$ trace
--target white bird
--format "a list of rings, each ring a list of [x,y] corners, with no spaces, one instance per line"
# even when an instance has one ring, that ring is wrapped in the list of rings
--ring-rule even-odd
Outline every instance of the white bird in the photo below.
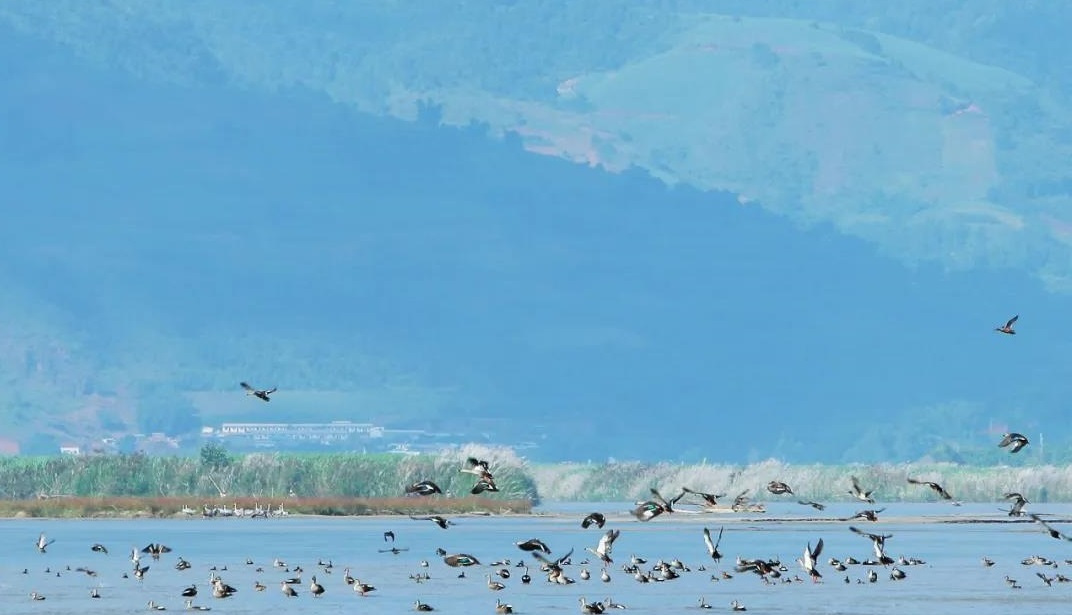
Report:
[[[717,562],[721,560],[722,555],[718,550],[718,546],[720,542],[724,528],[725,527],[720,528],[717,540],[712,541],[711,535],[709,529],[705,527],[703,530],[704,541],[708,552],[712,559]]]
[[[809,542],[804,551],[803,556],[799,561],[803,568],[812,578],[813,582],[818,582],[822,575],[821,575],[816,567],[817,562],[823,548],[823,540],[820,538],[814,550],[812,550]]]
[[[601,538],[596,548],[586,547],[586,550],[598,556],[604,564],[611,564],[613,561],[610,556],[614,542],[620,534],[620,530],[613,529],[607,531]]]
[[[46,536],[44,532],[41,532],[37,541],[36,547],[40,553],[45,553],[48,546],[55,542],[55,539],[46,540]]]

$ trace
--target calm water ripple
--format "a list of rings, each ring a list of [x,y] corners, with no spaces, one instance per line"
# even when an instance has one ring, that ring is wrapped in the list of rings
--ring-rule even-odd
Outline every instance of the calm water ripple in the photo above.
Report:
[[[1051,576],[1071,570],[1072,543],[1052,539],[1032,523],[936,523],[961,517],[1006,520],[993,503],[954,507],[944,504],[889,504],[877,523],[813,519],[848,516],[859,507],[839,503],[820,513],[785,503],[770,504],[766,515],[668,514],[644,524],[620,514],[629,504],[548,504],[535,516],[500,517],[456,516],[449,530],[405,517],[129,520],[0,520],[0,587],[7,614],[146,612],[150,599],[172,611],[183,609],[182,588],[195,583],[200,591],[193,602],[221,613],[263,613],[284,608],[292,614],[359,610],[371,613],[412,613],[415,599],[433,605],[438,613],[469,615],[495,612],[496,597],[514,605],[516,613],[580,613],[579,599],[603,600],[610,596],[634,612],[659,614],[695,611],[701,595],[718,612],[730,612],[730,601],[739,600],[752,613],[835,613],[868,615],[929,613],[982,615],[1008,612],[1063,613],[1072,599],[1072,583],[1045,584],[1035,573]],[[870,541],[847,531],[850,523],[875,533],[888,533],[887,553],[925,559],[924,565],[900,566],[907,574],[905,581],[890,581],[889,570],[878,567],[878,582],[859,584],[870,567],[855,565],[840,573],[828,563],[829,557],[865,559],[873,555]],[[557,556],[576,549],[565,574],[578,581],[571,585],[549,585],[534,559],[513,545],[528,538],[541,538]],[[678,558],[693,569],[676,580],[641,584],[621,570],[634,553],[653,562]],[[733,572],[734,558],[778,558],[789,568],[782,578],[802,577],[806,582],[767,585],[755,574]],[[613,550],[612,582],[599,582],[599,565],[581,565],[606,529],[622,530]],[[796,561],[809,541],[813,546],[822,537],[825,547],[820,560],[824,583],[812,584]],[[133,577],[130,551],[152,542],[164,543],[174,549],[157,560],[143,554],[141,563],[151,566],[141,582]],[[467,569],[465,578],[435,555],[436,548],[475,555],[484,565]],[[724,527],[721,565],[707,559],[700,529]],[[501,592],[488,589],[486,575],[498,570],[486,564],[509,558],[511,575]],[[213,565],[225,582],[239,589],[236,596],[213,599],[209,579]],[[609,513],[605,530],[579,528],[579,518],[592,509]],[[378,588],[367,597],[358,596],[343,580],[345,566],[357,578]],[[1033,512],[1053,514],[1056,520],[1072,517],[1072,505],[1031,505]],[[280,590],[281,580],[300,575],[299,597],[287,599]],[[1058,568],[1022,564],[1021,559],[1038,554],[1056,561]],[[56,540],[43,555],[33,547],[41,531]],[[327,592],[312,599],[308,586],[314,573]],[[533,584],[522,585],[519,560],[528,564]],[[96,541],[109,547],[108,555],[89,550]],[[432,579],[418,584],[409,577],[426,571]],[[180,556],[193,566],[180,572],[174,566]],[[712,581],[712,574],[730,571],[734,578]],[[1005,575],[1017,579],[1022,589],[1009,588]],[[997,562],[988,569],[980,563],[984,554]],[[396,554],[378,552],[393,545],[406,550]],[[32,590],[47,596],[45,601],[31,601]],[[396,543],[385,542],[384,531],[396,533]],[[285,561],[290,571],[272,566],[276,558]],[[330,572],[316,565],[321,560],[334,563]],[[591,581],[580,580],[584,566],[592,573]],[[256,580],[268,586],[264,592],[253,591]],[[96,577],[76,570],[79,566],[96,571]],[[102,598],[89,598],[94,587]]]

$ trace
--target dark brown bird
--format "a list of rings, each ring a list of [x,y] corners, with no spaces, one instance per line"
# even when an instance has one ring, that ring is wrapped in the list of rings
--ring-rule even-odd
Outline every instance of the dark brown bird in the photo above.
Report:
[[[416,494],[422,496],[429,496],[437,493],[442,494],[442,490],[435,482],[428,480],[422,480],[406,487],[404,491],[408,494]]]
[[[883,508],[875,510],[863,510],[848,518],[840,519],[843,521],[848,521],[859,518],[874,522],[877,522],[879,513],[885,510]]]
[[[1018,319],[1018,315],[1015,315],[1007,321],[1005,325],[1000,327],[995,328],[995,331],[1007,334],[1013,335],[1017,332],[1012,328]]]
[[[777,495],[786,494],[794,494],[791,488],[786,483],[778,481],[770,481],[767,486],[767,490],[773,494]]]
[[[241,387],[246,390],[247,394],[258,398],[266,402],[270,401],[270,395],[278,390],[274,387],[266,390],[258,389],[245,382],[240,382]]]
[[[409,517],[414,520],[426,520],[431,521],[443,529],[447,529],[449,525],[454,525],[453,522],[439,515],[425,516],[411,516]]]
[[[701,492],[689,489],[688,487],[683,487],[683,492],[701,496],[700,497],[705,501],[705,505],[713,507],[718,505],[717,499],[725,496],[727,494],[717,494]]]
[[[1021,494],[1016,492],[1005,493],[1003,497],[1006,499],[1010,499],[1014,500],[1012,506],[1008,512],[1008,516],[1022,516],[1024,506],[1030,502]]]
[[[606,519],[602,513],[596,512],[592,512],[583,519],[581,523],[582,528],[586,529],[594,524],[600,529],[604,526]]]
[[[942,486],[935,482],[924,481],[908,477],[907,480],[908,484],[923,485],[928,486],[944,499],[949,500],[953,499],[952,497]]]
[[[1072,541],[1072,538],[1056,529],[1045,521],[1038,515],[1033,513],[1028,513],[1028,516],[1034,521],[1043,526],[1043,527],[1052,538],[1068,541]]]
[[[538,539],[533,538],[528,540],[515,543],[518,547],[520,549],[524,551],[541,551],[550,555],[551,551],[545,543]]]

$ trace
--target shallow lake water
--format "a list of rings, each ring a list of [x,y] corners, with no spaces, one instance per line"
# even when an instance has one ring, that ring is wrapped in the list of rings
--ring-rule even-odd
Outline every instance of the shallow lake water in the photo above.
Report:
[[[495,614],[496,598],[513,605],[516,613],[580,613],[580,597],[599,602],[611,597],[635,613],[673,613],[697,611],[702,596],[715,612],[729,612],[733,599],[755,613],[945,613],[1066,612],[1072,599],[1072,582],[1046,584],[1038,575],[1072,574],[1072,542],[1052,539],[1037,523],[1009,523],[996,504],[888,504],[877,522],[840,520],[862,507],[841,503],[821,512],[791,503],[769,503],[765,514],[696,514],[684,510],[643,524],[624,514],[628,503],[546,504],[532,516],[453,516],[449,529],[403,517],[323,518],[319,517],[74,520],[9,519],[0,521],[0,587],[5,613],[125,613],[146,611],[150,599],[172,611],[184,609],[183,588],[195,583],[199,591],[193,603],[223,613],[260,613],[284,609],[293,614],[358,610],[371,613],[412,612],[416,599],[433,606],[438,613]],[[903,581],[890,580],[891,567],[876,566],[877,583],[862,582],[871,566],[853,565],[838,573],[827,559],[872,558],[872,542],[847,530],[850,524],[873,533],[893,534],[885,546],[889,556],[919,558],[925,564],[896,566],[908,575]],[[532,556],[519,550],[514,543],[540,537],[557,557],[575,549],[566,574],[577,581],[570,585],[549,584]],[[649,570],[656,561],[678,558],[690,569],[673,581],[641,583],[622,570],[634,555],[648,560],[640,569]],[[736,557],[778,559],[788,568],[770,585],[756,574],[734,571]],[[610,583],[600,582],[598,560],[587,551],[611,527],[622,531],[613,548]],[[822,540],[821,583],[812,583],[797,562],[807,544]],[[173,549],[156,560],[143,553],[141,563],[150,567],[141,581],[132,576],[131,549],[159,542]],[[1057,528],[1071,532],[1072,504],[1030,505],[1030,511],[1051,515]],[[464,569],[447,567],[435,549],[473,554],[483,565]],[[707,557],[701,528],[724,529],[720,564]],[[211,595],[210,574],[239,589],[233,597],[218,599]],[[609,515],[605,529],[580,528],[584,513],[598,510]],[[377,588],[367,596],[359,596],[343,581],[346,566],[351,575]],[[280,590],[281,580],[301,576],[297,598],[286,598]],[[1056,567],[1022,564],[1022,560],[1037,554],[1055,561]],[[327,591],[319,598],[311,597],[308,586],[314,574]],[[40,554],[34,546],[40,531],[56,541]],[[522,585],[519,561],[527,564],[533,583]],[[487,574],[507,587],[500,591],[489,590]],[[174,568],[180,556],[192,564],[186,571]],[[90,551],[93,543],[105,544],[109,554]],[[426,572],[431,578],[418,584],[410,577]],[[504,580],[493,573],[503,567],[512,574]],[[981,565],[983,555],[997,562],[991,568]],[[1019,590],[1005,582],[1006,575],[1018,581]],[[388,543],[383,532],[391,530],[397,539]],[[268,587],[260,593],[253,589],[257,580]],[[490,566],[496,560],[509,560],[509,565]],[[30,600],[35,590],[46,600]],[[585,567],[592,579],[580,578]],[[394,546],[400,553],[380,552]],[[89,597],[95,587],[101,598]]]

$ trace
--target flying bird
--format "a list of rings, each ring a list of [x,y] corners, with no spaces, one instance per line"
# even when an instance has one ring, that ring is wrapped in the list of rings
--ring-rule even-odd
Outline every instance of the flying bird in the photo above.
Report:
[[[816,510],[821,511],[825,510],[825,505],[817,502],[812,501],[808,501],[798,500],[799,504],[813,507]]]
[[[270,401],[270,395],[278,390],[276,387],[269,389],[258,389],[245,382],[240,382],[241,387],[246,390],[247,394],[258,398],[266,402]]]
[[[640,502],[633,512],[634,516],[641,521],[649,521],[663,513],[673,513],[673,505],[685,495],[686,491],[683,490],[680,494],[670,500],[666,500],[655,488],[651,488],[650,491],[654,499]]]
[[[515,543],[518,547],[520,549],[524,551],[541,551],[547,554],[551,554],[551,550],[543,541],[533,538],[528,540]]]
[[[586,529],[592,525],[595,524],[597,528],[603,528],[606,521],[605,515],[598,512],[593,512],[584,517],[581,523],[582,528]]]
[[[798,560],[803,568],[812,578],[813,582],[819,582],[821,575],[816,567],[817,562],[823,548],[823,540],[820,538],[814,550],[813,551],[809,542],[804,551],[802,558]]]
[[[55,542],[55,539],[46,539],[46,536],[44,532],[40,532],[38,540],[37,538],[36,547],[40,553],[45,553],[48,546]]]
[[[96,543],[91,546],[91,551],[96,552],[107,554],[108,552],[107,548],[102,544]]]
[[[705,546],[710,557],[716,562],[721,561],[722,555],[718,549],[721,539],[723,533],[724,527],[720,527],[717,539],[716,538],[713,542],[709,528],[704,527],[703,530],[703,535]]]
[[[1039,515],[1032,513],[1028,513],[1028,516],[1034,521],[1043,526],[1043,527],[1052,538],[1068,541],[1072,541],[1072,538],[1052,526],[1042,519]]]
[[[604,564],[609,564],[613,563],[611,555],[613,544],[620,534],[620,530],[612,529],[605,533],[601,538],[596,548],[586,547],[586,550],[598,556]]]
[[[852,516],[840,520],[844,521],[848,521],[859,518],[874,522],[878,521],[878,513],[884,512],[885,508],[881,508],[876,510],[865,510],[859,511]]]
[[[995,331],[1006,334],[1013,335],[1017,332],[1013,329],[1013,325],[1017,322],[1019,316],[1015,315],[1007,321],[1005,325],[1000,327],[995,328]]]
[[[683,487],[683,492],[701,496],[700,497],[705,501],[705,505],[713,507],[718,505],[717,498],[725,497],[726,493],[717,494],[701,492],[693,490],[687,487]]]
[[[794,493],[790,487],[786,483],[779,481],[773,481],[773,480],[768,483],[767,488],[768,491],[775,495],[788,494],[793,495]]]
[[[1014,432],[1003,434],[1003,437],[998,446],[1003,448],[1009,447],[1009,453],[1016,453],[1029,444],[1028,438],[1022,434]]]
[[[859,535],[866,537],[872,541],[874,551],[879,562],[883,565],[893,564],[895,560],[884,553],[885,540],[893,536],[889,534],[874,534],[864,531],[850,525],[849,530]]]
[[[851,476],[852,487],[849,491],[849,493],[859,500],[867,503],[874,504],[875,500],[871,496],[873,490],[865,491],[861,488],[858,480],[855,476]]]
[[[416,494],[420,496],[429,496],[438,493],[442,494],[441,488],[434,482],[430,480],[422,480],[406,487],[404,491],[408,494]]]
[[[953,499],[952,497],[942,486],[935,482],[924,481],[908,477],[907,480],[908,484],[923,485],[928,486],[944,499],[949,500]]]
[[[1030,502],[1021,494],[1016,492],[1005,493],[1003,497],[1006,499],[1010,499],[1014,500],[1012,506],[1008,512],[1008,516],[1012,517],[1015,516],[1022,516],[1024,506]]]
[[[423,521],[425,520],[434,522],[438,526],[443,529],[447,529],[449,525],[454,525],[454,522],[449,520],[444,517],[438,515],[426,516],[411,516],[409,517],[414,520]]]

